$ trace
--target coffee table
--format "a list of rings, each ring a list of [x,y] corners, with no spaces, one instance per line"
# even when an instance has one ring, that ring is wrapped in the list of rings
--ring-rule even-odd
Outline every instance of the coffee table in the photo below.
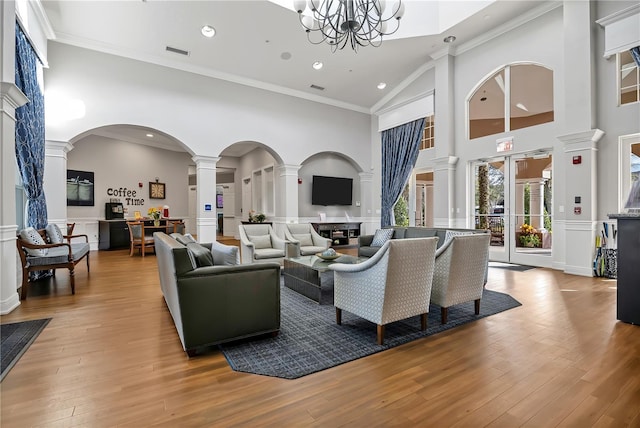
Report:
[[[366,257],[360,257],[347,255],[343,255],[336,259],[330,261],[324,260],[317,256],[313,255],[311,256],[290,257],[284,259],[284,266],[283,273],[285,286],[311,299],[320,304],[325,303],[332,303],[332,291],[331,294],[331,299],[322,299],[322,291],[333,287],[333,272],[328,269],[329,265],[336,263],[345,263],[350,264],[359,263],[369,259]]]

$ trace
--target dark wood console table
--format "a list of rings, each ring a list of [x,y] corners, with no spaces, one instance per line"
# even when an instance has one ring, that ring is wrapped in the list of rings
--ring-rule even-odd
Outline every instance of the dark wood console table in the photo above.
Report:
[[[323,237],[331,239],[333,247],[346,246],[357,246],[359,237],[361,232],[361,222],[342,222],[330,223],[324,222],[322,223],[311,223],[312,227]]]
[[[116,219],[112,220],[99,220],[99,239],[98,250],[107,250],[129,248],[130,242],[129,230],[127,225],[127,221],[134,221],[134,219]],[[182,219],[176,218],[160,219],[161,225],[155,228],[153,219],[143,219],[145,226],[145,234],[151,234],[155,231],[162,230],[172,234],[173,229],[166,229],[173,226],[169,223],[176,221],[181,221]]]
[[[617,235],[618,243],[617,256],[617,319],[624,322],[634,324],[640,326],[640,214],[610,214],[608,218],[617,219]]]

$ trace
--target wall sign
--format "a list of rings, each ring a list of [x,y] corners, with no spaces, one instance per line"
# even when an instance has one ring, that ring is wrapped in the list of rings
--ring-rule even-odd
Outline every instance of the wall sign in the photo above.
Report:
[[[513,150],[513,137],[509,137],[507,138],[497,139],[496,142],[496,151],[498,152],[502,152],[509,151]]]

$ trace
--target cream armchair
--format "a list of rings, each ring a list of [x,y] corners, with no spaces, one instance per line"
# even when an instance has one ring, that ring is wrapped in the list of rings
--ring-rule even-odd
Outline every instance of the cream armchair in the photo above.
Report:
[[[287,241],[277,236],[270,225],[257,223],[259,224],[239,224],[239,230],[241,249],[241,260],[242,264],[247,264],[259,262],[269,262],[278,261],[282,266],[287,250]]]
[[[436,254],[431,302],[441,306],[441,319],[443,324],[447,323],[448,308],[461,303],[475,301],[475,314],[478,315],[487,273],[490,239],[489,233],[455,236],[440,247]]]
[[[334,263],[328,266],[334,273],[334,304],[336,308],[336,322],[340,326],[342,309],[377,324],[377,344],[383,345],[385,324],[419,315],[421,316],[421,329],[425,330],[427,326],[427,314],[429,310],[429,300],[431,293],[437,237],[387,241],[370,259],[358,264],[346,264]]]
[[[307,255],[312,255],[325,250],[329,248],[331,244],[331,240],[323,237],[317,233],[311,224],[287,224],[285,230],[285,239],[295,246],[295,250],[296,254],[292,254],[292,256]]]

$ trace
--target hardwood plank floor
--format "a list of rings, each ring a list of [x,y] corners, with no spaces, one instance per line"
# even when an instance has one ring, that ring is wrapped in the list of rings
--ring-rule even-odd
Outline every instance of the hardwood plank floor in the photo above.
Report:
[[[491,268],[487,288],[508,293],[524,304],[519,308],[293,381],[233,372],[220,352],[215,351],[189,359],[182,348],[160,290],[155,255],[129,257],[127,250],[91,253],[91,274],[82,263],[76,270],[76,295],[70,295],[68,271],[58,270],[56,278],[36,283],[29,291],[28,300],[10,314],[1,317],[2,323],[47,317],[53,319],[0,385],[0,424],[7,427],[222,426],[412,426],[473,427],[640,426],[640,327],[616,321],[616,281],[567,275],[546,268],[520,272]]]

